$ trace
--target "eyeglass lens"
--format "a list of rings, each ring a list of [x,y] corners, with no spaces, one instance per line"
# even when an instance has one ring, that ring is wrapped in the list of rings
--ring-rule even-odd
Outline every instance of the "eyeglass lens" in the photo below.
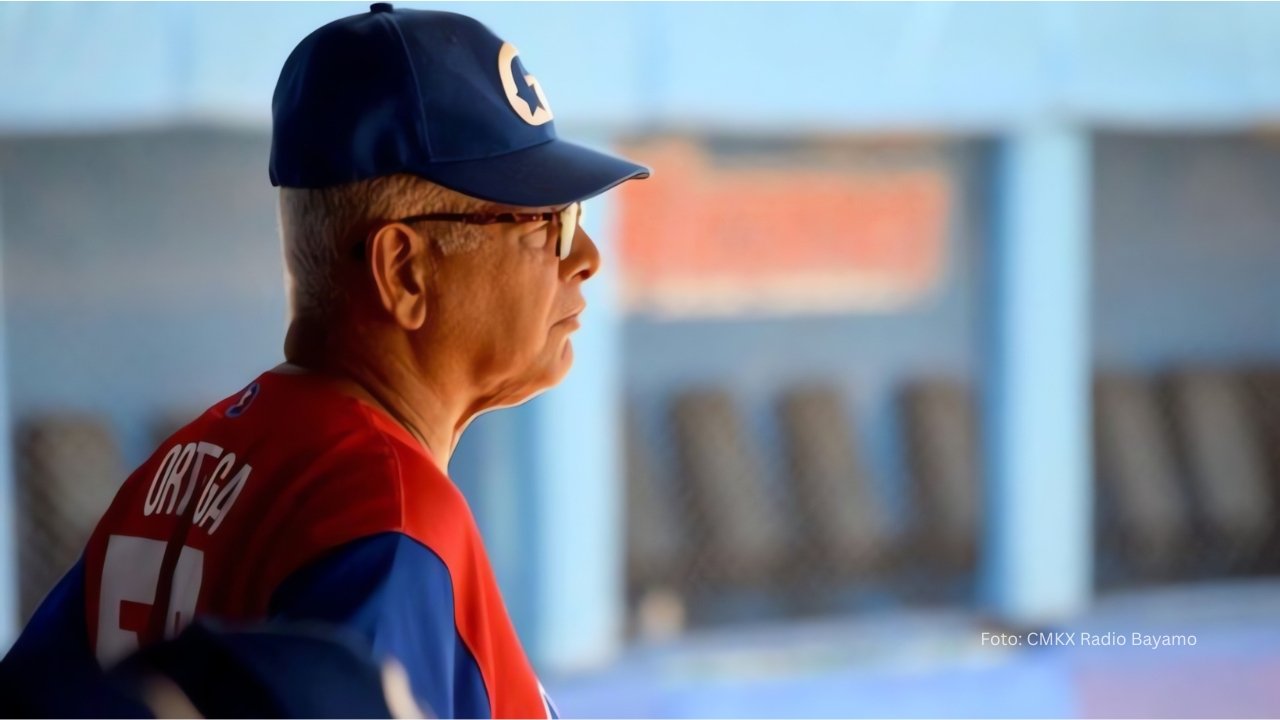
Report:
[[[573,240],[582,217],[581,203],[573,203],[561,210],[559,220],[559,236],[557,242],[557,257],[561,260],[567,258],[572,249]]]

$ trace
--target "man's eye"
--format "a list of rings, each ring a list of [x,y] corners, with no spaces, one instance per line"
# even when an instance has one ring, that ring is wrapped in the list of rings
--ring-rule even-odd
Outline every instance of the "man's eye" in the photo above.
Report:
[[[528,224],[527,229],[522,231],[521,240],[525,245],[532,248],[541,247],[545,245],[549,236],[548,230],[550,223],[543,220],[542,222]]]

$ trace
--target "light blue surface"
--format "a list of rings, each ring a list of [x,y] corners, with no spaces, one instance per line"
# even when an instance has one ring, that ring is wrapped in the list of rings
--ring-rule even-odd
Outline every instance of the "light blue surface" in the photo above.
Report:
[[[538,625],[532,638],[537,657],[549,667],[564,669],[598,666],[611,660],[621,647],[625,619],[623,521],[622,403],[621,373],[622,317],[617,292],[615,247],[610,226],[614,196],[605,196],[588,204],[584,225],[599,247],[602,258],[601,272],[582,287],[588,308],[582,317],[582,329],[573,335],[574,366],[565,382],[531,403],[538,416],[535,430],[536,472],[520,474],[521,481],[535,485],[537,540],[534,553],[537,581]]]
[[[12,438],[7,368],[8,362],[7,347],[6,308],[3,275],[0,271],[0,647],[7,648],[17,636],[17,620],[18,616],[16,524],[15,512],[16,494],[12,477],[13,467]],[[5,252],[4,223],[4,185],[0,181],[0,269],[3,268]]]
[[[1053,629],[1074,634],[1069,644],[1014,647],[983,642],[983,633],[995,631],[977,616],[956,610],[900,612],[845,621],[799,622],[747,630],[704,632],[668,644],[634,648],[615,666],[603,672],[551,679],[547,685],[565,717],[712,717],[735,718],[800,717],[1273,717],[1280,709],[1280,697],[1273,688],[1280,666],[1280,584],[1257,579],[1212,585],[1157,588],[1104,598],[1086,614]],[[1131,639],[1132,633],[1195,636],[1195,644],[1160,648],[1085,645],[1082,633],[1100,636],[1115,632]]]
[[[1011,128],[1047,113],[1089,124],[1244,126],[1280,116],[1280,7],[1273,4],[1167,3],[1105,4],[894,3],[397,3],[405,7],[459,10],[474,15],[517,44],[529,69],[543,81],[556,114],[567,121],[627,131],[658,124],[729,129]],[[272,86],[286,54],[302,36],[327,20],[366,10],[366,3],[51,4],[5,3],[0,11],[0,129],[95,128],[197,118],[265,126]]]
[[[1086,608],[1092,589],[1092,476],[1089,391],[1091,364],[1089,347],[1090,145],[1086,132],[1066,126],[1046,124],[1028,127],[1008,138],[999,152],[996,222],[986,315],[990,324],[984,367],[985,521],[983,568],[986,602],[1008,621],[1031,624],[1067,618]]]

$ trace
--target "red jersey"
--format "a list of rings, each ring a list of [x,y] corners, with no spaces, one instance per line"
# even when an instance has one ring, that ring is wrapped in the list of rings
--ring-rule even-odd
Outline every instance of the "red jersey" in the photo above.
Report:
[[[464,497],[412,436],[384,413],[310,375],[273,371],[263,374],[240,393],[221,401],[171,437],[125,481],[88,543],[83,560],[85,608],[90,646],[101,663],[116,661],[140,645],[173,635],[198,614],[244,623],[266,620],[273,612],[273,599],[288,579],[366,538],[385,537],[425,549],[408,564],[397,560],[394,572],[415,575],[404,587],[441,587],[440,592],[411,590],[378,603],[393,603],[403,617],[369,630],[375,648],[394,654],[405,642],[415,645],[401,656],[415,687],[437,714],[485,714],[495,717],[546,717],[551,711],[507,614],[476,525]],[[358,575],[327,575],[317,584],[311,578],[301,594],[355,594],[354,603],[368,603],[379,589],[348,588],[350,584],[388,586],[384,576],[361,567]],[[428,621],[443,636],[419,642],[401,637]],[[423,563],[436,563],[439,580],[417,578]],[[414,679],[416,664],[435,679]]]

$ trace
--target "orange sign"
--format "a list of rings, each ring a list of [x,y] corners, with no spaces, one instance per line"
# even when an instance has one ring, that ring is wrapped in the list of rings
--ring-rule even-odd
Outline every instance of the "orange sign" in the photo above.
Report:
[[[900,166],[815,168],[775,163],[773,167],[717,167],[698,145],[688,140],[664,140],[629,146],[625,152],[655,169],[653,179],[623,185],[619,202],[621,260],[624,300],[629,311],[663,315],[771,314],[794,312],[883,311],[910,303],[936,284],[941,271],[951,194],[949,178],[941,161]]]

